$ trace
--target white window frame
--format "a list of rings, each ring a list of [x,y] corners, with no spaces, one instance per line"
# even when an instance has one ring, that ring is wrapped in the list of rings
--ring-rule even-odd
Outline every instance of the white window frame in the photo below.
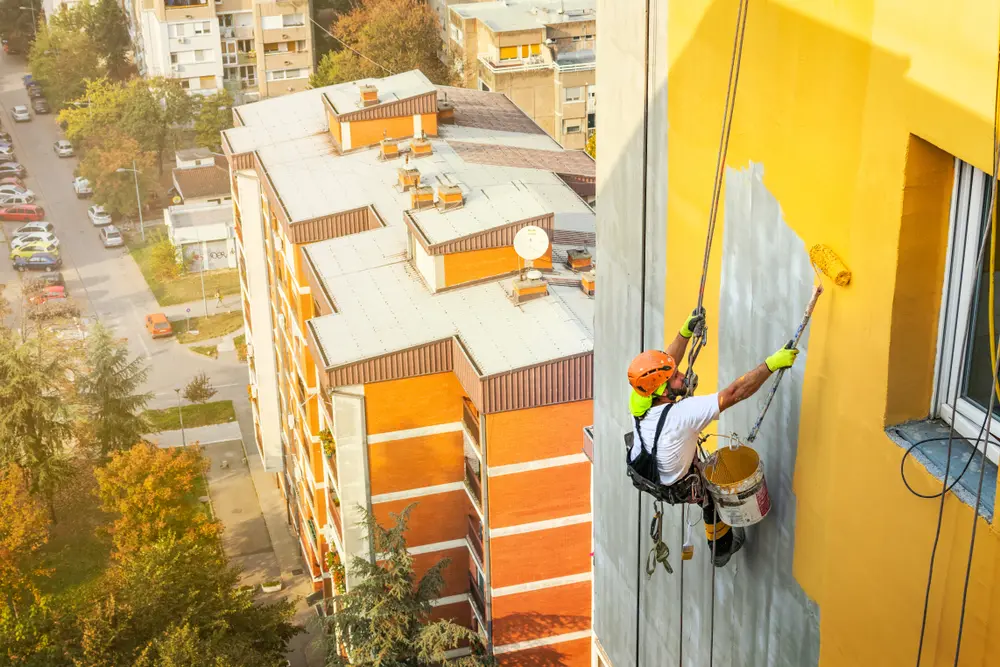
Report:
[[[282,14],[282,28],[305,26],[305,15],[302,13],[294,13],[290,14]]]
[[[573,87],[568,87],[564,88],[564,103],[575,103],[583,101],[584,97],[584,86],[575,86]],[[575,95],[571,97],[571,91],[575,91]]]
[[[939,320],[938,347],[934,392],[932,400],[932,414],[949,423],[954,419],[954,430],[971,442],[977,438],[986,415],[985,409],[961,395],[966,365],[963,350],[968,356],[969,317],[976,291],[975,270],[985,226],[983,210],[990,194],[988,174],[956,158],[955,178],[951,203],[950,223],[943,295]],[[1000,447],[991,439],[987,447],[987,458],[995,463],[1000,462]],[[989,424],[989,433],[1000,441],[1000,419],[992,417]]]
[[[577,134],[583,132],[583,126],[582,122],[578,121],[567,121],[567,123],[564,127],[564,134]]]

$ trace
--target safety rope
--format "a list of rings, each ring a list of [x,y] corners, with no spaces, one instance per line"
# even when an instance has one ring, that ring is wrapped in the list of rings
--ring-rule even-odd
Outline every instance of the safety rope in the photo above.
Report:
[[[657,563],[662,565],[668,574],[673,574],[673,570],[668,560],[670,553],[669,547],[662,539],[662,529],[663,503],[659,501],[654,502],[654,516],[651,522],[650,529],[650,537],[653,541],[653,546],[647,556],[646,565],[646,570],[647,578],[651,578],[655,572]]]
[[[716,583],[716,573],[718,569],[715,564],[717,553],[717,539],[714,531],[718,524],[717,507],[713,504],[713,523],[712,556],[711,594],[710,613],[710,635],[709,658],[709,667],[712,667],[714,662],[714,641],[715,619]]]
[[[678,645],[678,663],[679,667],[683,667],[683,657],[684,635],[683,618],[684,596],[684,563],[686,559],[682,554],[679,572],[679,622]],[[687,505],[682,503],[681,508],[681,528],[682,545],[685,538],[685,532],[687,525],[686,515]]]

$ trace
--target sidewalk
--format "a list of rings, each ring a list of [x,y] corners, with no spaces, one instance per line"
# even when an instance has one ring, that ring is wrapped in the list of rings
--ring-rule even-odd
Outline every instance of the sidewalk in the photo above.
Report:
[[[194,301],[166,306],[159,306],[169,319],[175,319],[187,316],[196,317],[204,316],[206,311],[206,303],[199,299]],[[223,305],[219,306],[213,293],[209,293],[206,298],[208,315],[237,311],[241,308],[240,295],[229,295],[223,297]],[[186,312],[190,308],[190,313]]]
[[[198,443],[203,446],[227,441],[241,440],[241,431],[238,422],[227,423],[170,431],[166,431],[149,435],[149,440],[160,448],[169,448]]]

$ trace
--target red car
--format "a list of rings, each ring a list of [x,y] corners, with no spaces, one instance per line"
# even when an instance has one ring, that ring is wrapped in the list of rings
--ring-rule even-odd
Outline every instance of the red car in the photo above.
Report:
[[[27,222],[31,222],[44,220],[45,216],[45,212],[44,208],[38,205],[30,204],[0,206],[0,220],[4,221]]]
[[[31,303],[36,305],[40,305],[54,299],[66,299],[67,295],[64,286],[49,286],[44,288],[43,288],[41,292],[30,299]]]
[[[23,189],[27,189],[23,181],[19,178],[15,176],[6,177],[0,178],[0,186],[5,185],[13,185]]]

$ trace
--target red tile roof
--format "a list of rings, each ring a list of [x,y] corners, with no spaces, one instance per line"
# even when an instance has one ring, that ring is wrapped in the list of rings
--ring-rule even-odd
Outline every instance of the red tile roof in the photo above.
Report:
[[[216,157],[214,165],[182,169],[176,168],[172,170],[174,186],[183,199],[189,199],[209,197],[222,197],[229,196],[231,192],[228,165],[225,158]]]

